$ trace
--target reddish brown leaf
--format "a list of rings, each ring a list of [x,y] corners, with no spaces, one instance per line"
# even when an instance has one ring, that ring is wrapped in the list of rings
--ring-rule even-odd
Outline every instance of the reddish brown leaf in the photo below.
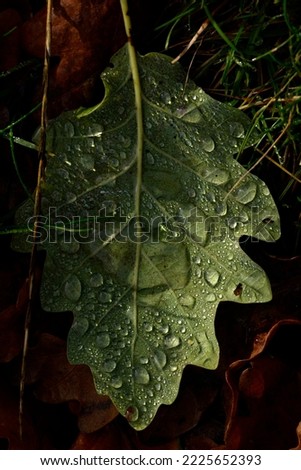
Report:
[[[227,380],[232,393],[232,408],[230,412],[225,437],[226,448],[231,449],[288,449],[297,444],[296,427],[301,418],[301,361],[300,356],[301,322],[297,320],[279,321],[268,333],[265,340],[262,344],[261,349],[249,359],[238,361],[232,364],[227,373]]]
[[[186,369],[183,376],[178,396],[173,404],[166,406],[164,405],[160,407],[152,423],[144,430],[139,433],[141,441],[147,442],[151,442],[158,439],[171,440],[175,439],[196,426],[205,412],[213,402],[217,394],[219,387],[216,381],[208,371],[191,366]]]
[[[78,426],[82,432],[92,432],[104,426],[115,418],[119,414],[107,396],[97,394],[90,369],[85,365],[74,366],[69,363],[66,356],[66,346],[65,341],[48,334],[42,334],[39,343],[29,351],[27,362],[27,383],[35,383],[34,391],[38,399],[48,403],[57,403],[70,402],[70,409],[78,415]]]
[[[60,101],[60,108],[66,107],[75,108],[84,103],[85,99],[84,94],[90,94],[86,87],[82,89],[78,86],[84,83],[94,74],[100,72],[108,62],[111,56],[122,46],[126,39],[122,19],[119,0],[62,0],[58,2],[54,2],[52,24],[52,36],[51,55],[56,58],[57,65],[52,67],[50,73],[50,90],[52,98],[56,97],[56,102]],[[46,14],[46,8],[43,8],[24,24],[22,32],[22,44],[28,54],[42,58],[44,54]],[[60,112],[56,108],[56,113]]]
[[[0,39],[1,37],[0,46],[0,71],[7,71],[11,69],[17,65],[19,61],[20,53],[20,49],[19,26],[21,22],[21,18],[19,14],[16,10],[12,9],[6,9],[0,13]]]
[[[80,433],[78,437],[72,447],[72,450],[83,450],[87,449],[91,450],[95,449],[110,450],[128,450],[134,448],[132,443],[130,439],[130,433],[125,432],[123,428],[117,420],[97,431],[93,433],[89,434]]]

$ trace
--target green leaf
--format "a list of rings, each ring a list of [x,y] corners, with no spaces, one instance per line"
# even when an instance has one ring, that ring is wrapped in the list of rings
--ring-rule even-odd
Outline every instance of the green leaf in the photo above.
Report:
[[[112,58],[113,66],[102,74],[106,90],[104,101],[92,109],[64,113],[49,125],[47,143],[49,153],[43,197],[43,216],[39,220],[40,245],[47,251],[41,289],[42,307],[50,312],[72,310],[75,319],[67,341],[69,362],[86,364],[91,368],[98,392],[109,395],[121,413],[126,416],[136,429],[144,429],[151,421],[161,403],[170,404],[176,398],[183,369],[188,363],[214,370],[218,365],[219,351],[214,329],[215,312],[219,301],[232,301],[244,303],[269,301],[272,297],[269,282],[263,270],[248,257],[239,246],[239,238],[246,234],[269,242],[279,238],[279,216],[267,186],[258,178],[250,174],[232,157],[246,142],[250,123],[247,117],[239,111],[212,99],[192,82],[185,83],[185,73],[178,64],[172,66],[170,58],[154,53],[138,58],[142,95],[144,137],[143,144],[142,178],[137,169],[139,156],[136,151],[137,129],[134,89],[126,46]],[[17,216],[23,224],[32,210],[29,202]],[[14,243],[17,250],[23,247],[19,237]],[[253,133],[248,143],[252,143],[256,138]]]

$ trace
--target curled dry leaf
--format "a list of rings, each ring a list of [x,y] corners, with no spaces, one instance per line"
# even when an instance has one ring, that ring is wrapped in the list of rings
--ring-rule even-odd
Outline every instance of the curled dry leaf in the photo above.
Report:
[[[267,335],[261,349],[249,359],[238,361],[232,364],[227,373],[227,380],[232,393],[232,406],[225,435],[226,449],[289,449],[297,444],[296,428],[301,417],[300,395],[301,391],[300,369],[301,365],[300,354],[301,322],[297,320],[283,320],[274,325]]]
[[[78,423],[79,429],[83,432],[90,433],[102,427],[115,418],[119,414],[110,399],[106,396],[97,394],[95,390],[91,373],[87,366],[72,366],[68,361],[66,355],[66,346],[65,341],[47,334],[42,334],[38,345],[29,351],[28,357],[27,376],[27,383],[35,383],[35,395],[42,401],[52,404],[66,402],[70,402],[70,409],[78,414]]]

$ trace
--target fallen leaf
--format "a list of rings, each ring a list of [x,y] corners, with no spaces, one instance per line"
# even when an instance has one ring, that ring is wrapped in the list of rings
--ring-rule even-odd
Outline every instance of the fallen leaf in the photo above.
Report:
[[[83,365],[75,366],[69,363],[66,356],[66,344],[63,340],[47,334],[42,334],[40,338],[39,343],[28,351],[27,366],[27,373],[26,382],[29,384],[34,384],[34,392],[37,398],[43,402],[55,404],[58,403],[70,402],[70,408],[78,417],[78,423],[79,429],[83,432],[90,433],[104,426],[115,418],[119,414],[110,399],[106,396],[97,394],[93,381],[92,375],[89,368]]]
[[[215,369],[219,358],[219,349],[215,335],[214,322],[217,305],[222,300],[244,303],[265,302],[271,299],[270,284],[263,270],[241,250],[238,240],[241,235],[250,234],[267,242],[279,237],[279,218],[277,209],[265,183],[244,170],[232,156],[245,140],[250,120],[238,110],[214,100],[192,82],[185,83],[186,74],[179,64],[173,65],[169,57],[154,53],[137,57],[141,82],[143,121],[140,131],[142,146],[137,144],[137,118],[129,55],[126,45],[112,59],[113,67],[102,73],[107,92],[103,102],[93,108],[65,113],[50,123],[47,134],[47,150],[52,155],[47,162],[47,176],[43,191],[46,226],[42,228],[41,247],[47,250],[41,289],[41,301],[44,309],[50,311],[72,311],[76,317],[68,338],[68,358],[74,363],[87,364],[92,370],[97,390],[110,396],[117,408],[136,429],[145,429],[161,404],[171,404],[176,397],[183,369],[188,364]],[[17,220],[25,225],[30,211],[31,200],[17,213]],[[15,237],[14,249],[28,249],[28,242]],[[63,228],[59,239],[54,227],[71,222],[65,236]],[[137,216],[143,223],[137,239],[136,227]],[[241,177],[242,181],[232,192],[233,184]]]
[[[282,320],[272,327],[266,337],[261,349],[249,359],[234,362],[230,367],[226,377],[232,393],[232,407],[230,411],[225,436],[225,449],[290,449],[297,443],[296,427],[301,417],[300,395],[301,391],[301,361],[300,356],[301,322],[297,320]]]

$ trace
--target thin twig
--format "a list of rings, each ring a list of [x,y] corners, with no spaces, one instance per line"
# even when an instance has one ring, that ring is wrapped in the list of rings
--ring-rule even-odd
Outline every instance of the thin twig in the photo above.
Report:
[[[200,36],[206,29],[212,20],[212,17],[207,15],[208,16],[204,22],[203,22],[198,30],[192,38],[188,44],[178,56],[174,59],[173,58],[172,64],[176,63],[177,62],[182,58],[198,39]],[[212,15],[215,15],[218,11],[218,10],[222,8],[226,2],[224,2],[221,4],[213,11]],[[208,13],[208,12],[204,6],[205,11]]]
[[[41,208],[41,184],[44,178],[45,162],[46,138],[47,114],[47,99],[49,80],[49,67],[51,48],[52,4],[52,0],[47,0],[46,34],[45,43],[43,78],[43,91],[41,115],[40,144],[38,157],[39,163],[38,167],[37,182],[34,203],[34,223],[32,236],[34,241],[31,253],[28,277],[28,300],[24,325],[24,337],[20,376],[20,382],[19,419],[19,427],[20,439],[23,440],[23,419],[24,397],[24,392],[26,376],[26,360],[28,348],[29,331],[34,298],[36,257],[37,257],[38,218]]]

